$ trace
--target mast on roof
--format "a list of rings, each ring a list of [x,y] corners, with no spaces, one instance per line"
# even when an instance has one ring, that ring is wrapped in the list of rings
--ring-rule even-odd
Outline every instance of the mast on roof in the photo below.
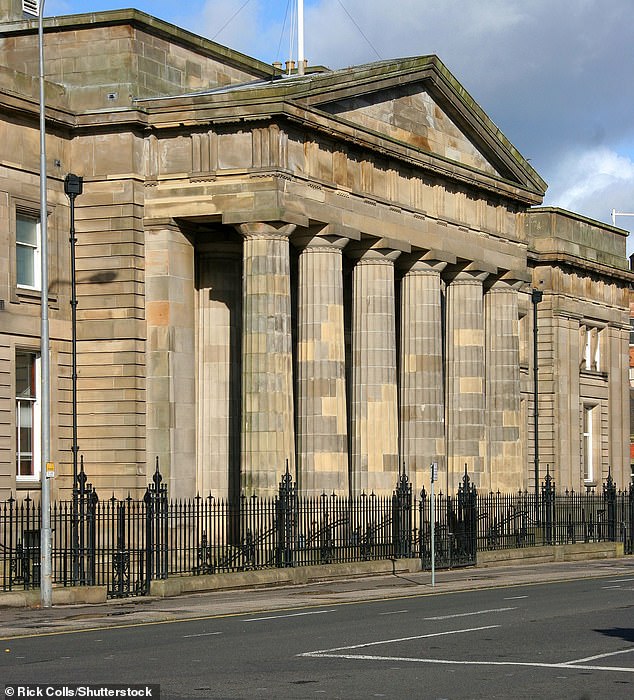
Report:
[[[298,0],[298,75],[304,75],[305,69],[304,44],[304,4],[303,0]]]

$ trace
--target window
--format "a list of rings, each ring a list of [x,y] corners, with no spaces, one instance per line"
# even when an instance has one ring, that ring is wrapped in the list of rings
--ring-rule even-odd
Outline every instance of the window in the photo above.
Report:
[[[581,370],[600,371],[600,330],[595,327],[590,327],[583,325],[580,328],[580,339],[581,359],[580,366]]]
[[[16,351],[16,360],[15,382],[16,390],[16,473],[18,480],[38,480],[40,475],[40,406],[37,394],[40,366],[39,357],[36,353],[25,351]]]
[[[39,290],[41,286],[40,242],[40,223],[38,218],[17,212],[16,219],[16,256],[17,286]]]
[[[583,405],[582,446],[583,476],[584,482],[594,482],[595,465],[594,462],[594,441],[593,436],[595,412],[595,407]]]
[[[519,360],[520,366],[528,366],[529,362],[529,342],[532,335],[529,326],[530,319],[528,314],[525,314],[519,317],[518,331],[519,337]]]

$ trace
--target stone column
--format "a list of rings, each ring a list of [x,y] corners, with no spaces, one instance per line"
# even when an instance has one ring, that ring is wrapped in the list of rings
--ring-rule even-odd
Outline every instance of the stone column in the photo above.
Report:
[[[194,497],[196,490],[196,427],[194,269],[194,247],[173,222],[167,222],[162,225],[146,226],[145,239],[145,282],[147,337],[146,350],[147,443],[148,477],[154,472],[155,457],[159,456],[159,465],[171,498]]]
[[[298,305],[297,395],[298,407],[297,435],[298,485],[302,495],[313,496],[326,492],[348,493],[348,459],[343,296],[342,251],[348,239],[322,233],[318,235],[307,235],[293,242],[303,246],[299,258]]]
[[[480,484],[480,488],[509,492],[527,488],[526,473],[523,467],[520,437],[520,393],[518,295],[518,287],[522,285],[521,281],[500,279],[496,281],[484,295],[485,315],[486,359],[486,409],[488,440],[488,464],[487,473]]]
[[[219,242],[200,246],[197,259],[198,273],[197,308],[198,320],[197,337],[198,359],[197,385],[198,393],[198,423],[197,452],[198,490],[202,496],[211,493],[216,497],[226,498],[239,496],[240,452],[240,414],[241,328],[242,324],[241,311],[242,248],[240,244]]]
[[[486,456],[485,425],[485,404],[483,282],[489,274],[470,266],[453,275],[447,287],[446,298],[446,336],[447,340],[446,361],[447,441],[447,489],[450,494],[457,490],[466,466],[470,477],[478,488],[482,481]]]
[[[400,434],[401,456],[415,493],[419,493],[422,487],[429,489],[431,462],[438,462],[440,475],[445,473],[444,402],[442,351],[441,272],[448,263],[433,259],[425,260],[407,260],[407,269],[401,282],[400,349]]]
[[[294,473],[294,438],[289,238],[296,226],[283,224],[252,223],[238,225],[237,229],[244,236],[243,269],[242,403],[241,474],[242,489],[246,495],[272,496],[276,491],[278,483],[288,460],[290,471]]]
[[[398,477],[398,423],[394,275],[394,261],[400,252],[384,249],[350,251],[360,257],[353,271],[352,345],[351,447],[351,494],[357,495],[363,492],[381,494],[392,493]]]

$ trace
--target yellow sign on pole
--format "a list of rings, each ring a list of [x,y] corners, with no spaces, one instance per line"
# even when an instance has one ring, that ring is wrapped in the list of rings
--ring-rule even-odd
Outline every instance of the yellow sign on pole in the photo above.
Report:
[[[53,462],[47,462],[46,465],[46,477],[49,478],[54,478],[55,476],[55,466]]]

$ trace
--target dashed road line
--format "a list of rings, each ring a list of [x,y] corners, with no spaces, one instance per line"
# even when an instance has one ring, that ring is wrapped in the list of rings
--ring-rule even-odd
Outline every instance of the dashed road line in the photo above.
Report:
[[[265,617],[249,618],[242,620],[245,622],[251,622],[264,621],[276,619],[282,619],[296,617],[329,613],[335,612],[335,610],[324,610],[305,612],[282,615],[267,616]]]
[[[441,616],[427,617],[423,618],[424,620],[429,621],[438,621],[458,618],[463,617],[487,614],[492,613],[512,611],[518,609],[515,607],[506,607],[504,608],[488,609],[484,610],[474,611]]]

